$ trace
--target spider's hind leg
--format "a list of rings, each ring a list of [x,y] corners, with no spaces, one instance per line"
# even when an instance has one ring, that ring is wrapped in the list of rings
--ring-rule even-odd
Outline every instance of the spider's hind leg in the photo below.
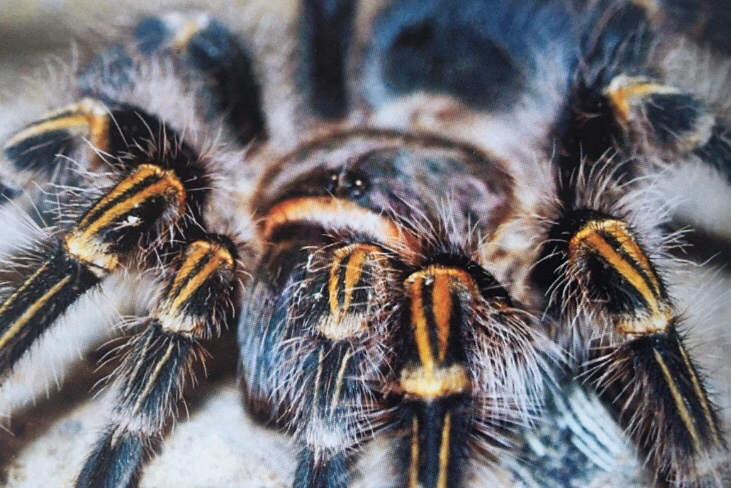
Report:
[[[94,58],[79,75],[79,90],[82,95],[103,98],[114,98],[118,92],[133,88],[140,68],[160,62],[165,70],[169,65],[184,84],[195,87],[196,108],[207,121],[223,120],[237,143],[246,144],[265,133],[265,121],[261,104],[261,90],[254,74],[251,56],[245,47],[226,26],[208,14],[171,12],[163,15],[144,18],[125,36],[101,55]]]
[[[105,488],[129,486],[136,479],[148,448],[160,439],[167,421],[175,415],[177,402],[181,400],[184,386],[188,378],[192,378],[192,364],[206,357],[199,340],[218,336],[225,321],[233,316],[233,305],[231,301],[236,275],[236,255],[232,244],[225,238],[207,236],[202,239],[192,241],[186,248],[165,287],[160,300],[148,318],[143,321],[144,329],[131,339],[127,352],[115,376],[114,388],[115,400],[108,425],[82,470],[76,484],[77,488]]]
[[[662,170],[662,188],[669,193],[683,195],[685,199],[676,205],[676,217],[685,224],[690,224],[712,236],[727,241],[731,240],[731,221],[718,217],[731,212],[731,132],[709,107],[692,94],[669,85],[661,83],[650,77],[617,75],[603,92],[625,142],[641,150],[641,158],[649,163],[643,170],[650,175]]]

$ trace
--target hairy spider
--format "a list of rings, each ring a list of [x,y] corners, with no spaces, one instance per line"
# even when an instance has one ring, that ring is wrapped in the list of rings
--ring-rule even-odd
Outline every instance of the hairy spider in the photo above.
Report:
[[[144,465],[171,430],[183,397],[209,356],[203,347],[221,337],[237,341],[242,396],[249,415],[292,438],[286,449],[294,467],[280,476],[295,487],[395,486],[433,488],[480,486],[631,486],[718,487],[731,484],[719,369],[705,373],[685,336],[699,318],[677,299],[683,288],[680,225],[693,225],[701,239],[727,246],[731,236],[731,113],[730,44],[722,32],[731,12],[702,2],[605,0],[411,0],[393,1],[303,0],[295,5],[257,1],[239,7],[153,14],[113,31],[104,47],[83,52],[68,75],[59,76],[45,96],[11,106],[3,123],[0,220],[8,230],[0,272],[0,401],[8,415],[23,405],[9,392],[39,363],[59,322],[76,329],[100,320],[88,312],[90,295],[119,297],[102,307],[135,316],[124,320],[125,338],[106,355],[116,368],[109,376],[105,423],[72,484],[80,488],[145,485]],[[234,486],[267,486],[267,481],[239,477]],[[728,342],[728,330],[706,326],[705,330]],[[381,454],[374,473],[366,460],[373,451]]]

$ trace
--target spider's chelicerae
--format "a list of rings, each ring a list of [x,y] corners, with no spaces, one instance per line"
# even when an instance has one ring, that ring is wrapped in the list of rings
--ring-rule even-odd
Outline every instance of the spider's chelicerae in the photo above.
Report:
[[[81,53],[68,76],[57,74],[45,96],[20,97],[3,114],[0,221],[3,229],[0,300],[1,409],[9,415],[24,404],[10,393],[42,359],[55,333],[92,327],[94,305],[137,315],[124,321],[124,339],[107,353],[116,368],[109,378],[106,419],[78,472],[74,486],[104,488],[145,485],[145,466],[173,429],[184,394],[209,358],[203,347],[221,337],[237,341],[242,410],[291,438],[285,450],[295,461],[280,477],[294,487],[397,486],[431,488],[486,486],[572,487],[597,486],[723,487],[731,483],[723,408],[723,358],[713,368],[689,346],[693,333],[720,334],[705,340],[728,342],[728,327],[707,327],[677,299],[688,263],[678,259],[685,226],[694,242],[715,242],[722,251],[731,239],[731,88],[727,6],[676,0],[496,0],[415,0],[387,1],[303,0],[294,4],[261,1],[207,12],[156,13],[115,30],[106,46]],[[275,481],[237,479],[234,486],[262,486]],[[208,441],[200,435],[190,448],[205,450]]]

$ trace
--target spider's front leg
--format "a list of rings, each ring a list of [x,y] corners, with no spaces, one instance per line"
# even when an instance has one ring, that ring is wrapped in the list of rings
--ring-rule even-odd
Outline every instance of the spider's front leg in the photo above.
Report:
[[[289,242],[278,246],[262,261],[252,293],[242,318],[249,332],[243,337],[249,342],[244,358],[250,399],[257,409],[269,402],[272,415],[280,415],[295,434],[301,446],[293,485],[297,488],[320,487],[348,487],[350,465],[359,445],[371,438],[385,420],[383,399],[378,396],[378,387],[383,384],[389,358],[393,353],[390,339],[391,291],[397,284],[392,256],[379,245],[345,241],[322,245],[308,245]]]
[[[540,340],[531,328],[527,316],[515,308],[507,291],[481,266],[470,258],[467,252],[446,252],[446,248],[427,252],[426,262],[409,272],[404,282],[404,303],[397,349],[400,353],[396,363],[399,373],[394,389],[400,396],[398,427],[409,434],[401,437],[397,449],[401,466],[409,466],[401,472],[399,486],[437,488],[466,486],[472,453],[486,453],[489,462],[494,462],[501,454],[513,448],[510,431],[518,427],[526,427],[540,405],[543,377],[547,372]]]
[[[586,377],[616,411],[627,432],[657,472],[658,480],[678,486],[721,486],[717,465],[726,453],[718,415],[708,395],[704,379],[688,352],[678,328],[680,320],[661,276],[642,245],[637,232],[621,219],[593,209],[580,208],[564,212],[550,231],[546,262],[553,271],[552,300],[563,325],[571,330],[563,331],[573,338],[574,351],[581,367],[586,369]]]
[[[225,319],[233,317],[232,291],[235,285],[236,267],[236,255],[234,247],[227,239],[213,236],[191,242],[184,251],[154,310],[141,324],[145,328],[130,340],[126,355],[114,376],[114,406],[105,432],[88,458],[75,486],[79,488],[105,488],[130,486],[139,473],[147,448],[161,438],[167,421],[174,416],[177,402],[181,400],[184,386],[188,377],[192,378],[192,366],[195,361],[202,361],[206,354],[199,340],[218,337]]]
[[[0,300],[0,373],[12,367],[38,337],[79,297],[121,266],[130,256],[140,256],[140,249],[160,250],[163,242],[178,235],[181,229],[200,219],[200,214],[206,194],[207,181],[194,152],[176,140],[176,136],[160,127],[158,132],[153,132],[136,110],[129,109],[128,118],[141,124],[133,134],[145,133],[148,139],[132,141],[128,156],[117,160],[118,177],[116,183],[105,189],[96,201],[78,203],[84,209],[74,223],[28,251],[15,253],[7,257],[6,281]],[[63,208],[75,208],[66,203]]]

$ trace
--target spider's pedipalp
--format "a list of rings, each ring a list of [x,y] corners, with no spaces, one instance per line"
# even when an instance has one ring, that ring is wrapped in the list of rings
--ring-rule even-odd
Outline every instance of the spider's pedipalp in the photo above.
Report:
[[[515,309],[507,292],[488,272],[465,256],[431,253],[427,264],[411,271],[404,280],[404,299],[397,350],[402,351],[396,366],[399,372],[394,389],[402,398],[399,408],[399,425],[410,433],[401,440],[398,448],[401,462],[410,468],[402,473],[403,486],[445,487],[460,486],[469,473],[467,466],[471,454],[483,451],[491,462],[498,458],[500,452],[512,446],[511,432],[518,428],[527,427],[535,413],[540,410],[543,393],[542,381],[551,373],[542,355],[548,353],[526,315]]]
[[[320,486],[335,487],[348,486],[350,464],[359,447],[384,425],[386,417],[378,412],[384,407],[381,390],[392,353],[390,345],[391,294],[397,281],[390,253],[377,245],[345,242],[314,247],[308,251],[292,254],[291,242],[263,262],[270,270],[259,274],[260,291],[256,292],[254,302],[245,308],[244,320],[255,320],[246,327],[264,330],[258,340],[262,346],[247,346],[248,361],[254,360],[248,386],[255,402],[268,404],[273,415],[280,415],[301,445],[294,485],[299,488]],[[280,275],[278,280],[262,281],[262,277],[273,272]],[[270,368],[272,363],[290,365],[283,369]],[[263,299],[267,301],[262,308],[253,306]]]
[[[76,484],[77,488],[129,487],[138,474],[147,450],[160,439],[167,421],[176,414],[176,404],[182,399],[183,389],[188,378],[192,378],[192,365],[206,356],[199,340],[216,337],[220,333],[222,321],[233,316],[231,298],[236,276],[234,248],[225,238],[195,240],[188,245],[179,261],[176,271],[166,285],[161,298],[148,318],[143,321],[144,330],[131,339],[125,356],[115,376],[113,390],[116,400],[103,436],[87,459]]]
[[[292,429],[297,432],[303,444],[294,484],[296,488],[323,486],[331,487],[348,486],[348,459],[361,443],[369,438],[383,421],[377,418],[379,403],[377,391],[386,371],[389,352],[389,297],[395,281],[393,265],[386,251],[375,245],[355,243],[336,247],[329,247],[315,254],[308,265],[309,271],[298,287],[289,311],[288,336],[285,355],[301,363],[286,379],[291,391],[302,384],[301,394],[290,399],[293,411]]]

